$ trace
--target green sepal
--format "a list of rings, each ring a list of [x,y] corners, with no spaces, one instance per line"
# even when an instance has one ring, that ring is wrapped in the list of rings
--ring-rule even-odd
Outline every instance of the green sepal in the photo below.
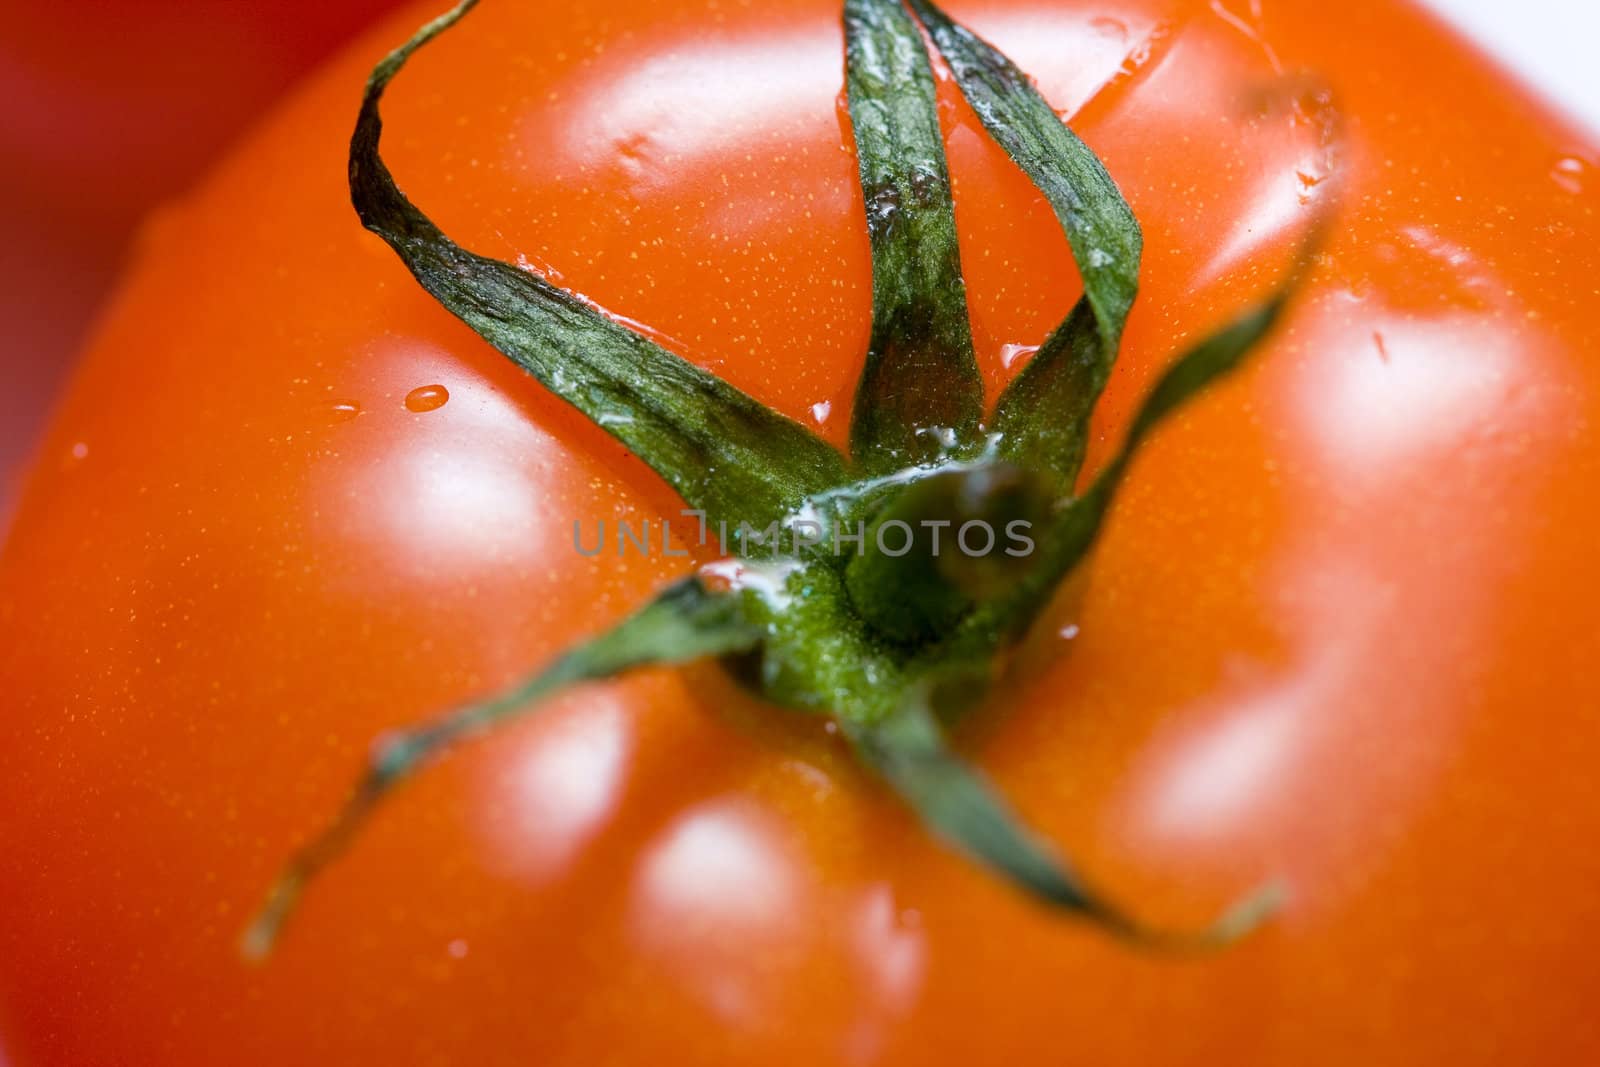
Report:
[[[759,646],[764,630],[746,618],[740,594],[710,590],[699,578],[688,578],[667,588],[650,603],[612,629],[573,648],[528,679],[495,696],[467,704],[429,722],[389,734],[375,745],[366,769],[342,809],[329,824],[292,858],[243,938],[243,952],[252,959],[268,955],[308,883],[344,853],[380,801],[425,764],[465,738],[478,735],[511,718],[530,712],[540,701],[571,685],[615,677],[638,667],[671,665],[747,652]]]
[[[1113,934],[1149,948],[1177,951],[1206,950],[1227,945],[1254,929],[1278,907],[1281,893],[1273,886],[1249,896],[1209,927],[1192,933],[1160,930],[1137,921],[1091,890],[1045,843],[1025,828],[991,784],[950,750],[923,691],[915,689],[896,714],[876,723],[842,723],[861,761],[878,774],[919,817],[922,824],[944,842],[1048,906],[1082,915]]]
[[[379,63],[370,77],[350,147],[349,178],[352,201],[363,224],[390,244],[425,289],[474,331],[641,458],[713,523],[762,525],[787,513],[806,497],[846,481],[843,458],[826,442],[716,377],[637,334],[529,270],[472,253],[454,243],[400,191],[380,155],[380,102],[388,84],[416,50],[461,18],[477,1],[469,0],[432,22]]]
[[[1126,321],[1137,293],[1143,237],[1134,215],[1098,157],[1058,116],[1028,78],[1009,58],[925,0],[912,0],[912,5],[950,69],[959,88],[990,135],[1045,196],[1066,235],[1084,283],[1084,296],[1002,395],[989,426],[998,436],[998,455],[1026,467],[1054,475],[1063,494],[1072,490],[1085,450],[1090,417],[1116,358]]]
[[[1034,473],[1006,463],[983,463],[935,471],[905,487],[867,525],[862,550],[849,560],[845,570],[847,587],[855,611],[876,633],[901,646],[917,647],[945,633],[975,605],[1006,591],[1032,566],[1031,552],[1020,552],[1012,542],[1013,527],[1031,531],[1048,518],[1053,496]],[[980,532],[976,538],[968,537],[970,523]]]
[[[1001,400],[993,447],[977,440],[981,403],[928,56],[915,23],[896,0],[846,0],[847,84],[868,210],[874,272],[873,342],[851,427],[856,474],[818,438],[537,277],[457,247],[400,193],[379,155],[379,99],[408,56],[474,6],[467,0],[386,58],[372,75],[350,151],[351,196],[364,223],[392,245],[425,288],[477,332],[641,456],[712,522],[763,525],[775,520],[844,517],[864,527],[887,508],[921,516],[929,501],[958,504],[939,474],[1006,462],[1057,480],[1023,494],[1024,502],[1060,499],[1076,481],[1089,414],[1111,367],[1136,284],[1141,237],[1124,202],[1090,151],[1070,133],[1011,63],[922,0],[911,0],[993,136],[1050,198],[1085,275],[1085,297]],[[1183,355],[1161,378],[1133,421],[1124,446],[1082,495],[1059,506],[1036,539],[1039,554],[1022,570],[982,566],[865,573],[816,549],[769,563],[717,594],[695,579],[673,587],[619,627],[575,649],[516,688],[385,740],[336,820],[296,856],[246,937],[247,953],[267,952],[308,881],[339,856],[381,799],[435,755],[567,686],[643,666],[714,657],[740,669],[765,699],[834,718],[866,764],[883,777],[936,834],[1038,899],[1147,947],[1185,949],[1222,945],[1253,928],[1274,907],[1275,893],[1258,895],[1200,934],[1166,934],[1135,922],[1092,892],[1012,814],[992,787],[947,749],[939,723],[989,694],[1005,649],[1090,549],[1137,449],[1169,414],[1240,363],[1276,323],[1310,255],[1276,295]],[[910,633],[894,632],[894,597],[913,578],[938,594]]]
[[[990,423],[996,442],[996,454],[1050,475],[1058,495],[1072,494],[1087,450],[1092,415],[1116,359],[1117,349],[1108,342],[1084,297],[1002,393]]]
[[[1039,539],[1039,561],[1009,598],[986,605],[967,617],[952,638],[927,654],[931,663],[947,655],[959,659],[987,655],[1016,637],[1036,616],[1061,582],[1076,568],[1096,541],[1116,494],[1136,453],[1164,420],[1207,388],[1237,369],[1266,339],[1294,296],[1320,244],[1324,224],[1320,219],[1289,277],[1267,298],[1191,347],[1163,373],[1138,410],[1121,447],[1081,496],[1066,502]]]
[[[852,459],[867,474],[879,474],[941,459],[957,446],[976,444],[983,408],[983,386],[974,355],[947,164],[930,61],[920,32],[900,0],[846,0],[844,11],[847,98],[866,210],[873,269],[873,316],[869,349],[855,399],[850,434]]]

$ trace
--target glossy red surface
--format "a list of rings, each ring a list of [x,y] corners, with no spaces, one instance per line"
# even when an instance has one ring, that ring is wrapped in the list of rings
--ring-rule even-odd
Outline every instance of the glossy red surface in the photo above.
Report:
[[[1176,420],[1139,460],[1095,558],[965,743],[1032,821],[1141,915],[1192,923],[1267,876],[1290,887],[1286,913],[1249,943],[1205,961],[1152,960],[1042,911],[931,843],[818,732],[780,722],[706,668],[592,688],[450,758],[403,792],[309,900],[278,957],[251,970],[234,953],[240,927],[286,853],[337,804],[373,734],[505,681],[638,602],[682,561],[583,557],[571,549],[571,522],[676,515],[677,503],[645,471],[430,302],[345,203],[342,154],[365,70],[431,9],[397,19],[327,71],[151,234],[52,431],[0,569],[1,664],[9,704],[0,736],[0,1028],[19,1066],[96,1063],[1009,1063],[1340,1065],[1586,1063],[1600,1056],[1592,930],[1600,916],[1597,659],[1600,198],[1593,151],[1416,14],[1383,0],[1275,5],[1257,21],[1244,3],[974,1],[950,9],[1016,57],[1109,164],[1146,228],[1146,283],[1097,431],[1100,458],[1172,349],[1243,305],[1273,279],[1336,166],[1346,174],[1340,226],[1306,299],[1255,365]],[[538,266],[780,409],[841,439],[868,326],[868,256],[851,156],[839,126],[840,34],[835,4],[612,3],[601,13],[490,1],[406,71],[386,104],[388,157],[405,190],[467,247]],[[1015,346],[1035,345],[1078,295],[1071,259],[1047,208],[942,86],[980,356],[994,386]],[[1333,91],[1344,139],[1330,148],[1304,98],[1304,69]],[[449,392],[431,411],[406,402],[424,385]]]
[[[0,392],[0,529],[12,509],[26,459],[126,256],[141,218],[184,190],[285,87],[381,13],[397,6],[395,0],[58,0],[50,3],[8,5],[0,49],[0,160],[0,350],[5,389]]]

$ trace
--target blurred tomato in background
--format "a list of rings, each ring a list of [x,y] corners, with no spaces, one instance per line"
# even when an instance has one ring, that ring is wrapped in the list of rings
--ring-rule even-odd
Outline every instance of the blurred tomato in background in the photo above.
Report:
[[[0,45],[0,241],[0,517],[8,510],[34,438],[145,213],[190,185],[243,127],[285,92],[286,86],[398,0],[56,0],[46,3],[7,2]]]

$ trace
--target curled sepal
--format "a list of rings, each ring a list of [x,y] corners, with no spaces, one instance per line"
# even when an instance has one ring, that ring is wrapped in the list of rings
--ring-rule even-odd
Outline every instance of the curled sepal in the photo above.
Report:
[[[382,126],[378,107],[387,86],[416,50],[461,18],[476,2],[469,0],[429,24],[378,64],[370,77],[350,147],[349,179],[352,201],[363,224],[386,241],[431,295],[483,338],[636,454],[714,522],[765,524],[789,511],[805,497],[845,481],[843,458],[826,442],[731,386],[604,315],[530,271],[467,251],[453,242],[399,190],[378,149]]]
[[[1175,951],[1220,948],[1251,932],[1277,908],[1281,894],[1275,887],[1255,893],[1207,928],[1192,933],[1159,930],[1140,923],[1090,890],[1045,844],[1025,828],[990,784],[950,750],[922,692],[914,692],[895,714],[882,722],[842,724],[863,761],[882,777],[940,839],[1048,905],[1083,916],[1117,936],[1146,948]]]
[[[1062,121],[1026,75],[1009,58],[925,0],[912,0],[912,6],[948,65],[957,84],[989,134],[1045,196],[1066,235],[1084,283],[1084,296],[1002,395],[989,427],[999,435],[999,455],[1031,469],[1056,475],[1061,490],[1070,492],[1083,458],[1091,414],[1115,361],[1125,324],[1137,293],[1142,246],[1141,231],[1129,206],[1096,154]]]
[[[850,432],[852,458],[868,473],[881,473],[935,460],[956,444],[974,445],[982,412],[982,383],[974,355],[948,171],[929,56],[915,22],[899,0],[846,0],[844,11],[847,98],[867,216],[873,271],[873,317],[869,349],[856,396]]]
[[[241,946],[247,957],[259,959],[268,954],[308,883],[343,854],[379,802],[427,762],[467,736],[476,735],[509,718],[528,712],[538,701],[567,686],[616,676],[636,667],[673,664],[749,651],[759,644],[763,631],[746,619],[738,594],[712,591],[696,577],[673,584],[642,609],[607,632],[572,649],[529,679],[495,696],[460,707],[425,724],[391,733],[375,745],[366,769],[346,803],[331,822],[291,859],[244,938]]]
[[[1293,270],[1271,295],[1188,349],[1164,372],[1139,408],[1121,447],[1083,494],[1067,503],[1043,533],[1038,564],[1007,601],[990,606],[969,616],[953,639],[941,648],[943,653],[994,647],[1029,624],[1056,588],[1081,561],[1093,545],[1130,464],[1151,433],[1173,412],[1240,366],[1272,332],[1314,262],[1331,215],[1323,213],[1303,243]]]
[[[1031,554],[1018,538],[1047,520],[1054,500],[1048,486],[1029,471],[1001,462],[944,469],[913,482],[887,503],[867,527],[863,549],[845,567],[846,587],[855,611],[882,637],[906,647],[918,647],[949,631],[974,605],[1004,594],[1032,566]]]

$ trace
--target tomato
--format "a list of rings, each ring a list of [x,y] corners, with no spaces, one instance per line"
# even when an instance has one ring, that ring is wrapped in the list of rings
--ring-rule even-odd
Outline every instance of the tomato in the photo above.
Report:
[[[158,203],[178,192],[216,155],[243,118],[262,110],[286,85],[392,3],[388,0],[350,0],[340,3],[143,0],[136,3],[19,5],[7,15],[7,32],[0,42],[0,94],[12,104],[0,132],[0,154],[8,161],[0,176],[0,222],[8,238],[0,256],[0,313],[6,322],[8,379],[0,447],[0,504],[9,505],[13,481],[92,315],[110,287],[140,217]]]
[[[361,80],[431,9],[408,11],[328,69],[150,234],[54,423],[0,567],[7,710],[0,733],[0,1030],[14,1063],[766,1063],[1423,1064],[1584,1063],[1599,1057],[1594,763],[1600,755],[1600,567],[1597,189],[1594,149],[1419,14],[1385,0],[1271,6],[1167,0],[961,0],[950,11],[1012,55],[1106,162],[1145,228],[1143,290],[1096,426],[1089,467],[1103,463],[1171,351],[1232,315],[1295,243],[1330,172],[1345,182],[1333,236],[1291,317],[1246,370],[1178,415],[1134,464],[1096,553],[961,742],[1030,820],[1120,898],[1174,925],[1198,921],[1266,877],[1289,886],[1285,909],[1246,942],[1195,960],[1153,956],[1045,909],[932,842],[828,736],[759,705],[711,667],[655,672],[574,692],[419,775],[317,887],[274,957],[254,968],[239,960],[237,936],[284,857],[336,808],[373,736],[502,683],[623,616],[688,562],[574,551],[571,524],[675,517],[680,504],[644,466],[509,364],[422,292],[347,203],[343,157]],[[849,135],[839,115],[840,29],[836,3],[615,2],[600,9],[490,3],[419,55],[386,100],[386,157],[405,190],[468,249],[548,270],[559,283],[658,331],[663,343],[840,444],[870,322],[869,254]],[[1051,213],[946,82],[939,86],[979,360],[991,394],[1076,300],[1080,283]],[[1330,89],[1340,139],[1277,104],[1304,77]]]

